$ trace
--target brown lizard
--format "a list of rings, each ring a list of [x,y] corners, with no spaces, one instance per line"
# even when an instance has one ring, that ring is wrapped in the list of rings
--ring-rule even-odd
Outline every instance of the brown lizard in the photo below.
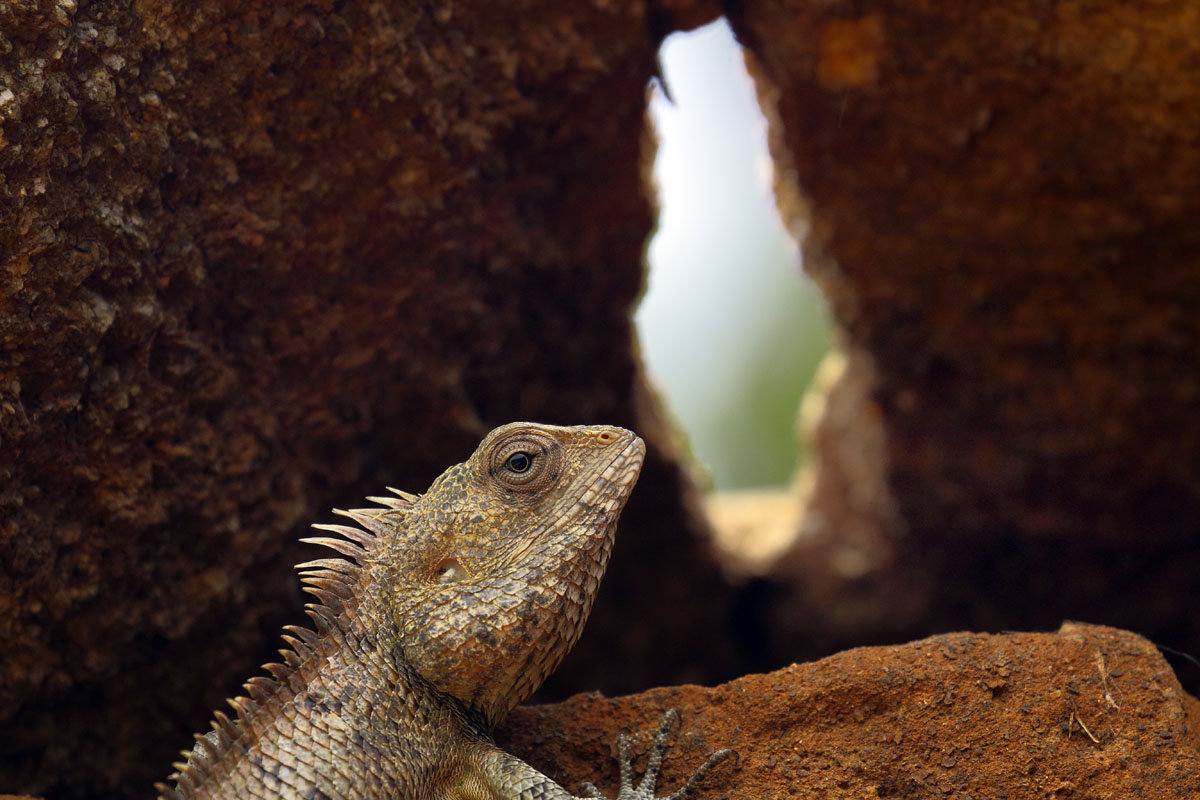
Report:
[[[579,637],[610,555],[617,519],[639,474],[645,450],[642,440],[626,429],[603,426],[560,427],[515,422],[491,431],[467,461],[447,469],[421,497],[394,490],[396,498],[369,498],[381,507],[340,512],[362,526],[315,525],[339,536],[304,539],[346,555],[299,564],[306,590],[319,600],[306,606],[316,630],[288,625],[283,663],[264,666],[274,677],[257,676],[245,684],[250,696],[229,700],[236,713],[234,720],[217,711],[211,733],[199,735],[168,784],[156,784],[162,800],[218,798],[465,800],[565,800],[573,796],[542,773],[492,744],[491,729],[512,707],[535,691]],[[662,719],[641,784],[633,786],[628,738],[619,737],[620,800],[650,800],[675,716],[673,710]],[[714,753],[671,799],[684,798],[711,767],[732,753]],[[590,783],[583,786],[587,797],[601,797]]]

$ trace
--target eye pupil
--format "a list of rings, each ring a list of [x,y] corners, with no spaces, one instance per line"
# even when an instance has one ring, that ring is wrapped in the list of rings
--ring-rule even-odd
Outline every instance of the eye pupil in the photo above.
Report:
[[[517,452],[509,456],[505,463],[505,468],[514,473],[523,473],[529,470],[532,465],[533,459],[529,454],[522,452]]]

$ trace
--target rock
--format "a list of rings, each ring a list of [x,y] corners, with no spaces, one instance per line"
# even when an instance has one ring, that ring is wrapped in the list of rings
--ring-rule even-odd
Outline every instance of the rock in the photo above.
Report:
[[[1200,192],[1200,80],[1200,19],[1191,0],[1134,5],[1116,0],[1050,6],[1038,0],[998,0],[983,7],[912,0],[849,3],[748,0],[727,7],[768,114],[781,210],[803,242],[805,266],[827,296],[850,362],[816,443],[821,474],[803,525],[826,534],[802,537],[772,576],[784,589],[769,612],[777,654],[791,660],[867,642],[902,641],[938,629],[1042,629],[1080,616],[1143,632],[1181,651],[1200,650],[1200,619],[1191,600],[1200,594],[1200,431],[1195,410],[1200,406]]]
[[[517,418],[626,424],[646,436],[651,451],[587,632],[547,689],[557,697],[586,686],[613,692],[743,672],[734,637],[752,641],[757,665],[933,630],[1048,626],[1069,615],[1123,623],[1185,650],[1200,644],[1200,550],[1197,269],[1200,167],[1200,21],[1191,2],[1059,4],[997,0],[984,9],[914,0],[880,3],[678,0],[654,3],[528,1],[499,19],[491,2],[312,5],[67,0],[0,4],[0,647],[0,786],[72,796],[140,796],[227,695],[274,653],[280,625],[302,619],[292,564],[312,556],[294,543],[306,525],[388,483],[417,491],[494,425]],[[802,526],[813,529],[748,596],[735,597],[707,553],[708,524],[639,367],[629,313],[643,284],[642,251],[654,217],[643,183],[645,93],[660,36],[724,11],[750,52],[768,103],[784,213],[813,232],[804,249],[847,341],[846,406],[824,427],[823,468]]]
[[[576,5],[540,0],[497,17],[491,3],[351,2],[280,7],[231,0],[0,3],[0,457],[0,786],[53,794],[141,796],[228,695],[275,653],[281,624],[304,620],[293,565],[316,552],[296,542],[308,525],[389,485],[419,492],[445,467],[464,458],[489,428],[515,419],[622,424],[639,430],[651,447],[640,489],[627,509],[610,579],[579,649],[557,675],[559,697],[584,686],[624,692],[693,675],[689,641],[720,626],[730,588],[693,540],[706,527],[640,375],[629,312],[643,284],[643,247],[654,218],[642,177],[644,93],[656,55],[644,4]],[[631,638],[620,606],[629,595],[662,614]],[[588,650],[641,665],[629,673],[602,672]],[[679,608],[694,609],[694,624],[680,624]]]
[[[717,687],[679,686],[609,700],[596,694],[575,696],[562,704],[517,708],[500,731],[499,742],[573,790],[577,781],[591,780],[610,793],[617,783],[612,741],[619,731],[636,734],[641,754],[664,709],[677,708],[683,720],[658,786],[666,793],[677,787],[714,748],[736,748],[740,760],[720,766],[705,781],[699,798],[923,798],[1033,800],[1061,798],[1144,798],[1194,800],[1200,793],[1200,702],[1184,694],[1169,667],[1151,643],[1129,631],[1069,622],[1052,634],[945,634],[903,645],[849,650],[813,663],[797,664],[769,674],[750,675]]]

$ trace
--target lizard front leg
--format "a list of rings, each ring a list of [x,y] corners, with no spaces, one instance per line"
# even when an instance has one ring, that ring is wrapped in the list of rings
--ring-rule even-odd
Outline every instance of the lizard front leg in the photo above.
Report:
[[[660,800],[654,794],[656,780],[664,757],[670,746],[668,739],[671,728],[675,726],[679,714],[672,708],[663,715],[648,757],[647,768],[637,786],[633,786],[633,771],[628,736],[620,734],[617,739],[619,777],[619,792],[615,800]],[[731,748],[714,751],[682,786],[663,800],[685,800],[711,769],[736,754]],[[584,783],[581,787],[585,798],[605,798],[592,783]]]
[[[588,798],[606,798],[590,783],[582,784],[583,798],[572,795],[555,782],[523,761],[493,746],[485,746],[476,751],[468,774],[462,775],[456,786],[459,792],[449,795],[456,800],[584,800]],[[663,759],[669,747],[669,734],[679,717],[673,708],[664,714],[650,751],[646,770],[638,784],[634,786],[629,737],[623,734],[618,736],[617,743],[620,778],[619,792],[615,800],[685,800],[712,768],[734,755],[732,750],[724,749],[713,752],[680,789],[665,798],[654,795],[655,785]]]

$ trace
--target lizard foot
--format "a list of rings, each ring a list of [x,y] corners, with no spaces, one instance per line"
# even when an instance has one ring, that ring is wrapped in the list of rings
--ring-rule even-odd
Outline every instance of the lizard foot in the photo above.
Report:
[[[733,750],[724,749],[713,752],[680,789],[664,798],[656,797],[654,793],[655,785],[663,759],[670,746],[668,740],[670,732],[678,720],[678,713],[672,708],[663,715],[648,756],[646,770],[637,786],[633,786],[633,772],[629,737],[622,733],[617,737],[618,760],[620,775],[619,792],[615,800],[685,800],[711,769],[736,754]],[[584,798],[599,798],[607,800],[592,783],[583,783],[580,788]]]

